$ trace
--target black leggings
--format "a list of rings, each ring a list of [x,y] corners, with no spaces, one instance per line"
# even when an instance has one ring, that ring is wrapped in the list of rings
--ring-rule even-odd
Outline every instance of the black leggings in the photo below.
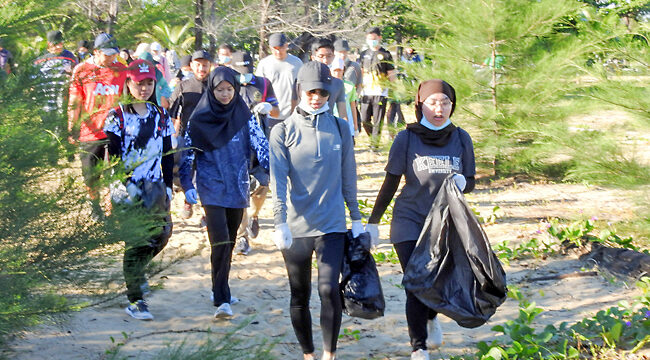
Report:
[[[325,351],[335,352],[341,324],[342,308],[339,290],[339,279],[344,253],[345,233],[330,233],[321,236],[294,238],[292,246],[288,249],[282,251],[288,274],[291,294],[290,309],[291,322],[304,354],[314,353],[311,317],[309,306],[309,302],[311,291],[311,272],[312,252],[316,252],[318,271],[318,291],[321,302],[320,323],[323,334],[323,346]]]
[[[435,318],[437,313],[418,300],[416,296],[405,289],[407,298],[405,308],[409,334],[413,351],[420,349],[427,350],[426,341],[428,336],[427,331],[427,321]],[[394,244],[394,247],[399,259],[403,272],[408,263],[412,253],[416,245],[417,241],[407,241]]]
[[[227,208],[209,205],[203,205],[206,215],[207,229],[211,247],[212,289],[214,297],[214,305],[219,306],[224,303],[230,303],[231,295],[228,282],[233,249],[238,228],[241,221],[244,209],[236,208]]]

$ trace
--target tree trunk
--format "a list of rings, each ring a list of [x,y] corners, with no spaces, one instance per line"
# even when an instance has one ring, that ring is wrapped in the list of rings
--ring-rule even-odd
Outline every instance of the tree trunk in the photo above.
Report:
[[[195,24],[194,28],[195,38],[195,47],[194,45],[195,50],[199,50],[203,48],[203,26],[204,4],[204,0],[194,0],[195,10]]]
[[[266,24],[268,20],[271,0],[261,0],[260,5],[260,25],[258,33],[259,33],[259,43],[258,54],[260,60],[268,55],[269,51],[268,50],[266,39],[267,29],[265,24]]]
[[[214,25],[216,22],[216,0],[208,0],[208,5],[210,13],[209,14],[210,23],[208,29],[214,29],[214,30],[209,32],[209,52],[213,55],[216,51],[217,46],[216,41],[216,36],[214,32],[215,31]]]
[[[497,84],[496,53],[497,55],[496,48],[496,41],[494,38],[491,44],[491,59],[492,59],[490,68],[492,77],[491,88],[492,100],[495,112],[497,109]]]
[[[114,25],[117,21],[117,17],[119,9],[119,0],[113,0],[109,3],[108,20],[106,26],[106,33],[107,33],[111,34],[113,30]]]

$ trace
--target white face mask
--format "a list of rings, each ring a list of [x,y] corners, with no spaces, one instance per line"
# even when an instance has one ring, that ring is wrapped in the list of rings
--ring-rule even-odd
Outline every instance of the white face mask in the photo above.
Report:
[[[239,79],[239,83],[242,84],[246,84],[250,83],[253,77],[253,75],[252,73],[249,73],[245,74],[240,74]]]
[[[373,49],[378,47],[379,45],[379,40],[377,39],[367,39],[366,42],[369,47],[369,48]]]

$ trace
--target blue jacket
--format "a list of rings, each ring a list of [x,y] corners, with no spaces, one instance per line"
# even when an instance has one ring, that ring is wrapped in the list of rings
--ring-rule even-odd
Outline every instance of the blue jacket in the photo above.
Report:
[[[269,170],[269,143],[253,115],[249,120],[247,125],[242,127],[226,146],[206,152],[192,148],[191,135],[188,130],[185,135],[187,150],[179,168],[179,173],[182,186],[185,192],[194,188],[192,181],[192,165],[195,161],[197,191],[202,204],[231,208],[245,208],[249,206],[249,172],[251,151],[255,151],[260,165],[265,169]]]

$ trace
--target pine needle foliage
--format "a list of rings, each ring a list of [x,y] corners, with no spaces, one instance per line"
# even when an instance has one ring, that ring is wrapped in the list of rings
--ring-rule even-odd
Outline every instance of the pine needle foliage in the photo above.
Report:
[[[440,78],[446,80],[456,88],[458,98],[454,120],[462,126],[471,128],[479,163],[493,164],[495,176],[521,174],[538,175],[563,179],[570,174],[573,180],[591,176],[577,166],[585,158],[573,139],[578,137],[593,144],[597,133],[574,134],[566,122],[568,116],[582,113],[596,97],[617,99],[641,113],[647,110],[647,99],[628,101],[639,95],[639,89],[630,89],[627,84],[598,82],[594,85],[584,82],[585,67],[591,57],[603,49],[604,41],[595,35],[587,36],[585,23],[595,27],[596,19],[585,19],[584,15],[592,11],[590,6],[574,0],[482,0],[438,1],[412,0],[413,13],[409,19],[424,26],[433,36],[413,42],[419,53],[425,55],[424,64],[405,65],[407,73],[417,80]],[[591,156],[612,153],[609,146],[593,146]],[[609,171],[604,162],[590,163],[605,175]],[[630,173],[645,168],[620,160],[627,166]],[[627,42],[618,42],[619,52],[629,51]],[[634,177],[628,177],[621,185],[638,184]],[[613,31],[613,24],[605,24],[600,31]],[[593,99],[581,96],[590,86]],[[634,52],[637,57],[647,59],[645,52]],[[415,93],[418,80],[408,92]],[[610,47],[617,42],[609,42]]]
[[[104,268],[110,246],[126,239],[143,244],[160,230],[160,219],[136,206],[114,208],[110,216],[100,215],[99,204],[88,199],[86,190],[82,183],[77,160],[69,158],[73,152],[57,134],[66,122],[65,115],[53,113],[45,114],[41,111],[44,100],[34,88],[38,81],[28,65],[25,70],[0,79],[0,106],[3,110],[0,116],[0,310],[0,344],[5,336],[37,322],[45,315],[74,308],[77,301],[56,293],[64,285],[84,286],[81,280],[83,270]],[[105,171],[106,175],[101,187],[124,176],[118,171]],[[32,59],[20,59],[25,63],[30,64]]]

